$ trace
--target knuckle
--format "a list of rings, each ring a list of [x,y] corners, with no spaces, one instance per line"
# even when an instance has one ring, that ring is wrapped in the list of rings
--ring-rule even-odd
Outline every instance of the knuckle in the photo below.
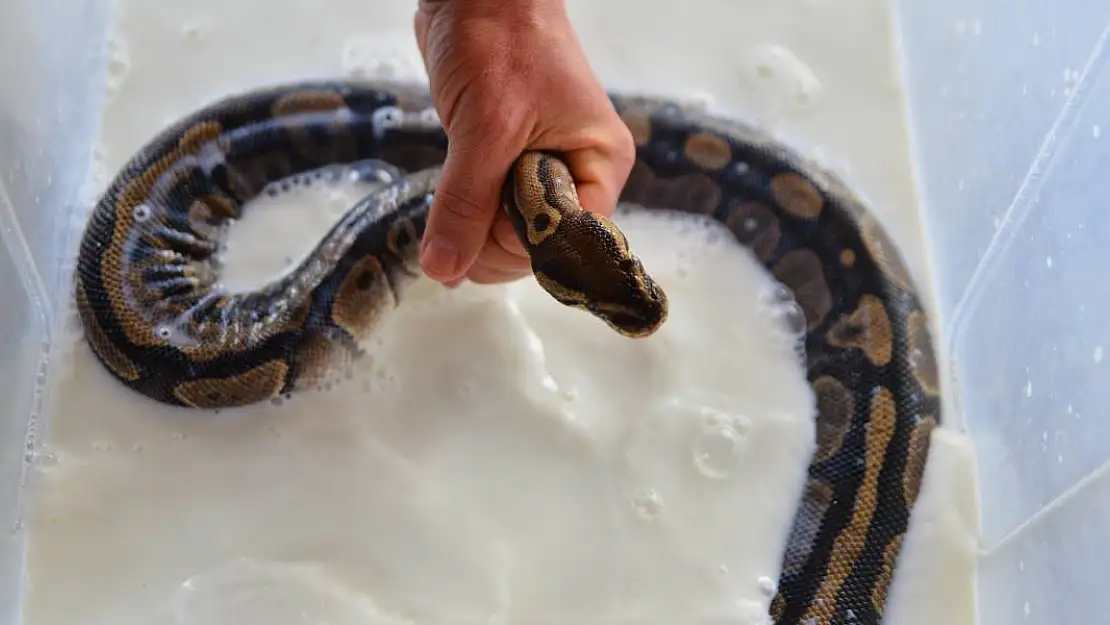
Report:
[[[493,208],[484,206],[467,195],[448,188],[440,187],[435,194],[435,208],[448,216],[454,221],[466,222],[469,224],[484,223],[488,221],[488,216]]]
[[[637,153],[635,144],[630,131],[618,119],[619,128],[614,138],[611,157],[616,165],[626,173],[631,170],[636,158]]]

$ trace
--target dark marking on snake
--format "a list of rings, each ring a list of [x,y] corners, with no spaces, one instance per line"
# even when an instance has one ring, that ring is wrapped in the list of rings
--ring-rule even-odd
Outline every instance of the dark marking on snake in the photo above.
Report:
[[[872,295],[867,295],[862,297],[857,308],[849,314],[843,316],[835,322],[828,332],[828,342],[835,347],[860,349],[872,364],[883,367],[889,362],[893,354],[893,334],[889,318],[881,301]]]
[[[448,140],[424,87],[384,81],[322,80],[257,89],[225,98],[184,117],[160,133],[126,163],[93,210],[78,250],[75,299],[91,350],[109,373],[135,392],[165,404],[215,410],[287,397],[318,384],[328,367],[359,357],[359,342],[403,299],[407,284],[421,275],[417,256]],[[806,315],[806,374],[817,395],[816,426],[818,441],[784,551],[777,593],[769,607],[776,625],[878,624],[924,470],[930,434],[940,423],[939,375],[927,317],[898,250],[865,203],[837,177],[755,127],[693,106],[641,95],[611,94],[611,101],[635,140],[637,159],[620,199],[653,210],[680,212],[722,222],[790,290]],[[530,258],[535,279],[557,302],[587,311],[627,337],[649,337],[667,320],[667,295],[632,252],[628,240],[615,223],[581,209],[570,172],[558,153],[526,152],[512,165],[502,191],[503,207]],[[221,290],[215,253],[226,228],[258,194],[347,168],[359,173],[372,161],[383,162],[382,175],[300,262],[261,288],[239,293]]]
[[[841,382],[833,376],[822,376],[811,383],[816,397],[818,413],[825,417],[816,424],[817,442],[816,461],[821,462],[832,458],[841,450],[851,425],[856,403],[855,395]]]
[[[783,210],[800,219],[814,219],[819,215],[824,205],[824,201],[820,193],[811,182],[797,172],[785,172],[775,175],[771,180],[771,190],[774,197]]]
[[[810,330],[821,327],[834,304],[834,300],[824,274],[826,263],[812,250],[802,248],[790,250],[784,254],[772,270],[774,277],[781,283],[790,289],[806,317],[807,325]]]
[[[777,218],[773,210],[761,202],[746,201],[738,204],[725,221],[726,224],[740,243],[750,248],[761,262],[767,263],[778,249],[782,234]]]

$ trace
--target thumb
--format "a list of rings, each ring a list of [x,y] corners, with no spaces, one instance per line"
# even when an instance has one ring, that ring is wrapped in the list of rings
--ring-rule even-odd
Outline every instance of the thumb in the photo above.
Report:
[[[508,163],[501,163],[505,158],[490,158],[491,154],[478,154],[472,151],[448,151],[434,197],[422,243],[420,260],[424,272],[435,280],[448,284],[460,280],[474,263],[486,240],[500,202],[500,190],[507,172]]]

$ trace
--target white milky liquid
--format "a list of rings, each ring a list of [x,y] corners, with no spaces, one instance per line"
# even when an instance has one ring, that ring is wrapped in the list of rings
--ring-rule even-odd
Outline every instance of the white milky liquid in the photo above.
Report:
[[[671,318],[654,337],[637,341],[622,338],[591,316],[556,304],[530,279],[502,287],[464,286],[453,293],[427,281],[418,283],[369,346],[372,356],[329,390],[212,416],[161,407],[126,390],[101,369],[79,339],[65,355],[32,504],[25,623],[86,625],[352,623],[550,624],[647,622],[756,624],[764,621],[813,440],[813,403],[789,328],[794,314],[764,270],[714,226],[632,212],[618,217],[634,248],[671,297]],[[579,0],[568,3],[591,61],[606,83],[713,101],[816,146],[876,203],[919,281],[926,280],[914,205],[901,99],[884,2],[831,3],[818,0],[699,1]],[[246,86],[324,75],[420,76],[421,66],[410,31],[414,3],[335,0],[329,3],[120,0],[111,54],[109,92],[90,192],[98,192],[127,157],[162,126],[196,106]],[[970,447],[962,435],[945,429],[935,436],[926,481],[888,604],[886,625],[971,624],[976,507]],[[224,284],[236,289],[258,285],[300,259],[357,196],[357,188],[343,185],[259,201],[228,236]]]

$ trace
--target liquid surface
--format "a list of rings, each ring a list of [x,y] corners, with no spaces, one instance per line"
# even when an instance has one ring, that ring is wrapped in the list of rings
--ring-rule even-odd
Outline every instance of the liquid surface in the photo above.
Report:
[[[37,459],[37,493],[29,519],[27,624],[272,623],[474,623],[763,622],[812,442],[813,399],[796,358],[789,302],[776,302],[774,282],[724,234],[694,222],[628,213],[618,218],[638,254],[671,296],[669,323],[651,340],[629,341],[586,314],[557,305],[530,280],[498,288],[465,286],[452,293],[430,283],[419,283],[370,347],[372,357],[323,392],[216,416],[171,410],[140,399],[107,377],[79,339],[58,359],[72,366],[57,379],[48,441]],[[683,95],[714,93],[716,106],[736,110],[836,155],[828,160],[875,201],[919,281],[925,283],[886,3],[866,0],[848,5],[809,0],[683,4],[583,0],[568,3],[592,63],[608,85]],[[109,89],[90,200],[140,144],[184,111],[246,86],[321,75],[417,76],[422,68],[410,32],[412,4],[335,1],[324,10],[290,0],[263,3],[121,1],[111,52]],[[971,583],[976,517],[970,446],[961,434],[939,431],[885,621],[890,625],[972,622]],[[225,285],[233,288],[256,286],[301,257],[357,195],[358,188],[341,185],[259,201],[227,241]]]

